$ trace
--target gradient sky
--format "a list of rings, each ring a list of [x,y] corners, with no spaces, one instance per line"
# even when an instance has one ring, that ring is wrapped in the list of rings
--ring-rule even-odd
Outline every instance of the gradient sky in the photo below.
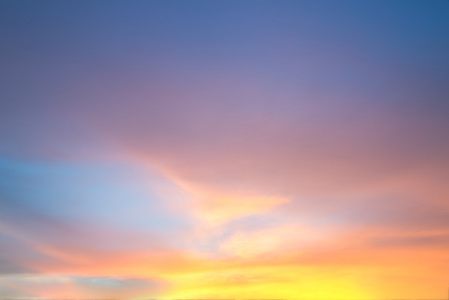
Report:
[[[397,298],[447,298],[449,276],[449,1],[320,1],[36,1],[1,1],[0,13],[0,298],[115,298],[126,299],[161,298],[314,298],[337,299]]]

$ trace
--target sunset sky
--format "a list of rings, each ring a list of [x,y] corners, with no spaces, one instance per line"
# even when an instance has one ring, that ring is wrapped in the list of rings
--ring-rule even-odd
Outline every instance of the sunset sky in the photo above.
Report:
[[[449,285],[449,0],[344,1],[228,0],[180,1],[44,1],[0,0],[0,298],[145,299],[338,299],[447,298]]]

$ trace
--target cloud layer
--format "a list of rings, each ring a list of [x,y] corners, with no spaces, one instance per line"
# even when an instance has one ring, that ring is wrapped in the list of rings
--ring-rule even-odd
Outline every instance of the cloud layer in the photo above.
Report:
[[[31,2],[2,1],[0,12],[1,61],[0,80],[0,295],[9,298],[322,298],[445,298],[449,264],[449,188],[448,89],[449,69],[449,4],[443,1],[345,2],[320,1],[132,2]]]

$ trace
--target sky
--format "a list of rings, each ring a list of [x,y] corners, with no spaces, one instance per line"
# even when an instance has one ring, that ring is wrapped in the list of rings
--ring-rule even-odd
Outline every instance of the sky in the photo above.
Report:
[[[191,1],[48,1],[0,0],[0,298],[152,299],[446,299],[449,281],[449,2],[445,0],[346,1],[301,0]]]

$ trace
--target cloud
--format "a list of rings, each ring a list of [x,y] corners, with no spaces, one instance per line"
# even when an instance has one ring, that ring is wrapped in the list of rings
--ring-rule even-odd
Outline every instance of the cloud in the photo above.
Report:
[[[440,278],[446,278],[448,210],[448,138],[447,7],[440,3],[412,5],[394,4],[386,9],[382,4],[350,2],[343,5],[286,2],[282,4],[240,4],[181,5],[141,3],[131,5],[75,4],[6,4],[0,12],[6,43],[2,50],[0,133],[0,260],[1,288],[8,295],[104,297],[114,294],[131,297],[155,293],[181,298],[228,296],[356,298],[430,297],[447,288]]]
[[[34,274],[32,275],[18,275],[5,277],[5,276],[0,277],[0,289],[3,297],[10,297],[14,298],[27,297],[63,298],[78,297],[103,298],[112,298],[129,299],[144,295],[157,295],[164,287],[164,283],[146,278],[99,277],[61,275],[57,276],[45,274]]]
[[[19,264],[13,262],[5,258],[0,256],[0,276],[14,274],[23,274],[34,273],[34,271],[30,269]]]
[[[410,249],[417,248],[428,248],[438,250],[447,250],[449,246],[449,233],[434,233],[430,232],[426,234],[426,233],[417,234],[409,236],[390,236],[380,237],[371,241],[373,246],[382,247],[394,247]]]
[[[153,296],[157,295],[161,290],[163,286],[163,283],[145,278],[126,278],[104,277],[76,277],[72,279],[76,282],[75,283],[81,290],[83,295],[88,295],[89,297],[104,298],[112,297],[117,298],[133,298],[144,295]]]

